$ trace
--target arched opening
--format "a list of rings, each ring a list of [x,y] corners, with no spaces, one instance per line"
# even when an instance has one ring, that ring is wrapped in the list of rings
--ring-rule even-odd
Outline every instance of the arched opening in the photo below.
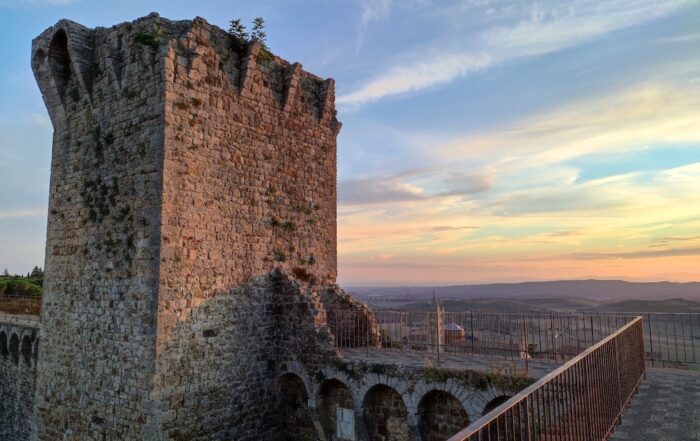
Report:
[[[528,441],[530,432],[529,427],[529,423],[527,419],[522,419],[521,415],[526,415],[525,409],[519,409],[519,411],[506,415],[502,415],[496,420],[495,424],[491,424],[488,430],[488,439],[496,441]],[[488,403],[484,408],[482,415],[487,415],[512,397],[503,395],[495,398]],[[519,406],[524,405],[521,402]]]
[[[281,376],[279,383],[280,387],[281,410],[283,439],[287,441],[306,440],[313,441],[319,438],[313,423],[308,405],[308,393],[302,379],[296,375],[291,373],[287,373]]]
[[[483,410],[482,415],[482,416],[485,415],[504,403],[509,399],[512,398],[509,396],[502,395],[493,399],[487,403]]]
[[[354,402],[350,391],[347,385],[336,379],[330,379],[323,383],[320,389],[318,407],[320,420],[327,440],[333,439],[333,434],[342,439],[348,439],[348,436],[337,436],[339,434],[355,433],[354,412]],[[354,435],[351,439],[358,439]]]
[[[470,424],[469,418],[460,401],[456,399],[453,395],[447,392],[438,390],[434,390],[425,395],[421,400],[418,408],[419,424],[419,430],[422,441],[444,441]]]
[[[0,354],[3,358],[7,357],[9,353],[8,348],[7,334],[3,331],[4,332],[0,332]]]
[[[9,353],[13,362],[16,364],[19,362],[19,340],[18,335],[13,333],[10,339],[9,346]]]
[[[405,441],[410,439],[408,424],[408,413],[402,397],[397,391],[390,387],[385,385],[374,385],[367,393],[363,401],[364,414],[363,419],[370,439],[380,439],[386,441]]]
[[[64,97],[70,81],[72,76],[72,65],[70,55],[68,48],[68,37],[64,30],[61,29],[56,32],[53,37],[49,46],[49,50],[48,55],[50,68],[60,95]]]
[[[31,366],[32,346],[31,339],[27,334],[22,338],[21,347],[21,353],[24,361],[27,366]]]

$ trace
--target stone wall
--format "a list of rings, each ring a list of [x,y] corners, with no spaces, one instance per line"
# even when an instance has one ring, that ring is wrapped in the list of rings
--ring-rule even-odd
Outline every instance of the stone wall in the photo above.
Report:
[[[34,320],[24,320],[19,322],[10,316],[0,313],[0,441],[26,441],[30,436],[30,430],[33,414],[33,405],[37,370],[36,365],[38,346],[38,329]]]
[[[142,422],[151,413],[143,404],[152,387],[155,335],[159,248],[164,92],[162,79],[163,59],[154,48],[132,42],[154,24],[151,17],[128,24],[92,30],[64,19],[33,41],[32,65],[54,126],[41,335],[45,350],[39,360],[36,411],[39,440],[63,439],[64,435],[72,439],[140,439]]]
[[[259,45],[238,41],[202,20],[172,22],[153,15],[109,28],[90,29],[63,19],[32,42],[32,66],[54,126],[54,133],[41,336],[47,348],[40,359],[35,408],[37,422],[34,437],[42,440],[63,439],[278,439],[280,434],[277,370],[284,361],[300,361],[317,368],[335,354],[320,291],[334,284],[336,275],[336,138],[340,125],[335,118],[333,80],[323,80],[263,50]]]

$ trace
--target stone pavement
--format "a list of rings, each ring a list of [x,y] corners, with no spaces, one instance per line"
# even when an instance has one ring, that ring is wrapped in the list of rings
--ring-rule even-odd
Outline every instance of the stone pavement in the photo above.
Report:
[[[616,428],[611,440],[654,441],[700,441],[700,372],[665,369],[647,369],[647,376],[640,389],[623,415],[622,424]]]
[[[2,312],[0,312],[0,323],[12,323],[22,325],[35,327],[38,326],[39,319],[38,315],[17,314],[13,314]]]
[[[514,366],[523,371],[527,370],[531,378],[538,379],[560,366],[552,361],[538,360],[528,360],[527,367],[524,360],[519,358],[509,358],[467,353],[441,353],[439,361],[436,352],[379,348],[342,348],[341,353],[341,358],[350,361],[361,361],[373,364],[380,364],[400,366],[421,367],[428,365],[447,369],[479,371],[486,372],[506,366]]]

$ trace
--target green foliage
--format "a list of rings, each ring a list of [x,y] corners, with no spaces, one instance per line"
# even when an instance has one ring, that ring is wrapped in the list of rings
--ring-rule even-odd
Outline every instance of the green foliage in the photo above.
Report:
[[[133,38],[134,42],[145,46],[149,46],[153,48],[157,48],[160,44],[161,40],[165,37],[164,31],[158,26],[151,32],[136,31]]]
[[[252,32],[251,37],[253,41],[259,41],[263,49],[267,50],[266,41],[266,36],[264,19],[261,17],[256,17],[253,22]]]
[[[249,41],[249,35],[245,27],[242,23],[241,19],[235,19],[230,21],[230,25],[228,31],[229,34],[241,40],[245,41]]]
[[[11,296],[29,296],[38,297],[42,295],[43,277],[43,273],[40,268],[35,267],[34,271],[27,277],[23,276],[11,276],[6,271],[0,278],[0,295]]]
[[[435,383],[445,382],[448,378],[446,372],[438,368],[431,366],[425,366],[422,370],[422,375],[425,380],[429,382],[437,382]]]
[[[240,19],[231,20],[229,25],[228,34],[232,37],[232,41],[236,47],[240,50],[244,49],[250,41],[256,41],[260,42],[262,49],[260,57],[264,59],[272,59],[272,55],[269,50],[266,44],[266,38],[265,23],[263,17],[256,17],[253,21],[252,30],[251,34],[248,33],[245,26]]]

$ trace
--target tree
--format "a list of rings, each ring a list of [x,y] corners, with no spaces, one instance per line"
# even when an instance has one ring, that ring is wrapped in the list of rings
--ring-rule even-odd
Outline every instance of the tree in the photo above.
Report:
[[[249,41],[249,36],[244,25],[242,24],[241,19],[230,20],[230,24],[228,32],[230,35],[234,36],[239,39],[245,41]]]
[[[9,271],[6,269],[4,269],[3,274],[3,276],[8,277],[10,276]]]
[[[30,275],[30,277],[39,277],[43,276],[43,270],[37,266],[35,266],[31,272]]]
[[[264,19],[261,17],[256,17],[253,22],[252,35],[252,40],[260,42],[263,48],[267,50],[266,41],[266,36]]]

